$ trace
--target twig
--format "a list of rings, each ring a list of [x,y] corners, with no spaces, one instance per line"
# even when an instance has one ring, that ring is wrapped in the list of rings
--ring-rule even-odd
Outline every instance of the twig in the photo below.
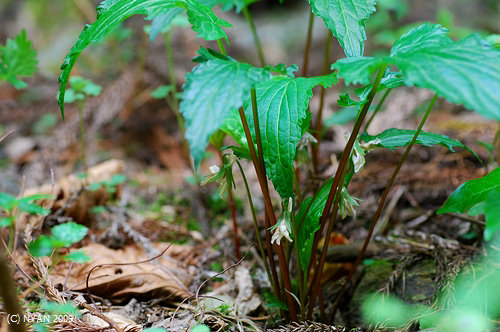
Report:
[[[460,219],[466,221],[473,223],[482,227],[484,227],[486,226],[486,222],[482,220],[475,219],[466,215],[454,213],[447,213],[452,216]]]
[[[1,142],[5,139],[11,134],[16,131],[13,129],[10,130],[1,137],[0,138],[0,142]]]

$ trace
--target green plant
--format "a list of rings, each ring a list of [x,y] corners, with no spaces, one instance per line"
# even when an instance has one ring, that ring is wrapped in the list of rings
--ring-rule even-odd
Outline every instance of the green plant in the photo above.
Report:
[[[226,303],[224,303],[216,307],[216,310],[220,312],[221,314],[225,315],[229,315],[231,312],[232,311],[230,306]]]
[[[79,241],[86,235],[88,231],[87,227],[71,222],[55,226],[51,230],[51,236],[43,235],[30,243],[28,247],[31,255],[37,257],[46,256],[50,256],[55,252],[56,263],[60,259],[71,261],[80,262],[88,261],[90,258],[81,252],[73,252],[70,254],[59,257],[57,249],[65,247],[66,248]],[[38,194],[19,198],[0,191],[0,207],[1,211],[0,218],[0,228],[6,227],[10,227],[9,240],[7,248],[10,253],[16,246],[16,219],[20,213],[27,213],[33,215],[47,216],[50,212],[50,210],[39,205],[35,202],[42,199],[49,199],[53,196]]]
[[[101,188],[105,188],[105,189],[109,194],[113,194],[116,193],[118,186],[123,183],[126,182],[127,177],[123,174],[113,174],[109,180],[105,180],[97,182],[95,182],[89,185],[88,189],[91,191],[95,191],[100,189]]]
[[[452,151],[456,147],[468,149],[460,142],[442,135],[422,131],[423,126],[438,96],[471,109],[489,118],[500,120],[500,52],[476,35],[457,41],[452,40],[443,26],[428,23],[418,26],[396,40],[389,54],[375,57],[363,56],[365,33],[364,22],[375,10],[375,0],[330,2],[325,0],[310,0],[312,13],[321,18],[348,56],[330,66],[327,46],[323,76],[306,77],[308,57],[307,46],[304,59],[303,77],[296,77],[297,65],[257,66],[240,62],[226,54],[224,42],[228,40],[223,28],[231,25],[216,17],[209,7],[195,1],[107,0],[99,5],[97,22],[85,28],[63,64],[60,80],[59,104],[63,113],[65,89],[72,68],[81,52],[92,42],[100,39],[112,28],[131,15],[142,14],[154,20],[183,8],[193,29],[201,38],[217,41],[221,53],[201,47],[195,60],[198,64],[186,77],[179,109],[184,117],[186,128],[185,134],[196,168],[200,165],[209,141],[222,150],[230,149],[238,159],[226,153],[222,168],[214,169],[211,179],[222,182],[224,188],[231,190],[233,183],[232,166],[235,162],[242,172],[250,203],[251,195],[238,158],[251,160],[257,175],[265,207],[265,239],[261,239],[254,211],[252,211],[261,255],[265,258],[265,264],[275,297],[283,309],[281,313],[293,320],[310,319],[320,292],[320,282],[326,258],[327,245],[322,248],[320,258],[316,259],[319,240],[326,229],[326,239],[330,238],[338,213],[344,218],[355,213],[357,200],[349,195],[348,186],[351,178],[363,168],[365,154],[373,148],[406,148],[382,195],[360,255],[334,303],[335,312],[356,268],[362,259],[389,192],[402,165],[415,143],[428,146],[441,145]],[[346,85],[361,84],[361,88],[355,90],[356,101],[344,94],[338,104],[356,109],[355,124],[339,162],[335,176],[324,183],[312,196],[304,197],[297,173],[300,164],[294,161],[311,145],[313,174],[318,168],[317,144],[321,143],[322,107],[313,121],[309,106],[314,87],[321,86],[324,91],[337,83],[342,78]],[[376,116],[388,92],[401,86],[415,86],[436,92],[416,130],[391,129],[377,135],[361,134],[361,128],[377,93],[385,93],[371,116]],[[273,208],[267,178],[282,199],[280,217]],[[212,138],[220,130],[231,136],[239,146],[222,147],[220,138]],[[321,305],[321,315],[327,319]],[[333,39],[329,33],[327,44]],[[311,137],[311,133],[315,135],[316,144]],[[225,6],[234,2],[224,1]]]
[[[437,212],[437,214],[448,213],[467,213],[471,214],[472,210],[474,215],[481,214],[485,214],[486,224],[484,232],[484,239],[489,242],[500,229],[500,168],[496,168],[484,177],[468,181],[459,186],[452,194],[441,208]]]
[[[54,265],[62,259],[63,260],[77,262],[86,262],[90,260],[90,257],[80,251],[74,251],[71,253],[60,257],[58,249],[63,248],[67,248],[80,241],[87,235],[88,228],[82,225],[71,222],[66,223],[52,227],[51,231],[51,235],[42,235],[28,245],[29,253],[35,257],[52,256]]]
[[[9,227],[10,231],[9,237],[8,250],[10,251],[15,248],[16,230],[16,219],[19,213],[28,213],[28,214],[45,216],[49,214],[51,210],[41,207],[34,202],[41,199],[46,199],[52,197],[49,195],[34,195],[18,198],[4,192],[0,192],[0,228]]]
[[[6,81],[13,85],[17,89],[25,88],[28,85],[17,77],[25,77],[34,75],[36,71],[37,60],[36,59],[36,52],[32,47],[31,42],[27,38],[25,30],[23,30],[13,39],[8,39],[5,45],[0,47],[0,84]]]
[[[81,312],[77,309],[73,303],[69,302],[64,303],[50,302],[43,300],[35,306],[35,310],[31,310],[27,317],[37,324],[32,325],[33,330],[39,332],[43,332],[50,331],[51,324],[61,322],[70,322],[75,320],[82,316]]]

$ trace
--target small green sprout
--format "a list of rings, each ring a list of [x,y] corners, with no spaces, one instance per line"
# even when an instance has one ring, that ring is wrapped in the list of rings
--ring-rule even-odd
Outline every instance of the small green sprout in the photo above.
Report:
[[[31,242],[28,247],[30,254],[36,257],[49,256],[58,249],[63,248],[68,248],[72,245],[82,240],[88,234],[88,228],[82,225],[71,222],[67,222],[67,223],[55,226],[51,230],[51,235],[42,235],[37,239]],[[90,261],[90,258],[81,252],[73,252],[73,253],[60,257],[64,260],[80,262]]]

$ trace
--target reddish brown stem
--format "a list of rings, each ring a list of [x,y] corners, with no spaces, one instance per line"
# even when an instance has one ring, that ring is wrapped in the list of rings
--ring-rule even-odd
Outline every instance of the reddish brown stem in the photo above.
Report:
[[[307,319],[309,320],[312,319],[312,313],[314,306],[316,298],[321,296],[321,282],[322,274],[324,266],[326,259],[326,255],[329,244],[329,240],[331,236],[333,230],[333,226],[337,216],[338,207],[340,199],[340,195],[337,193],[335,196],[335,200],[333,206],[333,210],[329,225],[328,226],[325,241],[318,265],[315,270],[315,274],[310,289],[311,294],[310,305],[308,309]],[[321,315],[324,316],[324,310],[320,305]],[[341,182],[342,182],[344,177],[342,175]]]
[[[352,148],[357,137],[364,119],[372,102],[384,73],[386,66],[382,65],[379,70],[373,86],[361,111],[356,122],[350,137],[347,143],[338,166],[333,183],[326,202],[320,221],[320,230],[315,234],[315,238],[312,250],[313,255],[316,252],[321,234],[329,214],[335,197],[341,185],[341,180],[343,179],[344,171],[348,162]],[[334,220],[331,220],[327,231],[327,236],[320,260],[315,270],[315,281],[312,285],[314,290],[312,296],[308,313],[309,319],[312,315],[312,310],[315,298],[319,289],[319,284],[328,246],[329,236],[333,227]],[[333,212],[333,216],[336,217],[339,196],[336,200],[335,208]],[[315,260],[311,258],[308,270],[308,275]]]
[[[367,101],[363,107],[356,122],[350,137],[343,152],[337,171],[323,211],[320,220],[320,229],[316,234],[312,252],[314,253],[317,249],[319,238],[324,227],[333,203],[333,200],[340,182],[340,179],[343,173],[349,159],[351,151],[365,117],[372,102],[386,66],[382,66],[379,70],[377,77],[371,90],[367,98]],[[308,270],[308,272],[314,263],[314,259],[311,259]]]
[[[233,196],[231,184],[228,183],[228,203],[231,214],[231,216],[233,224],[233,240],[235,248],[235,255],[238,261],[241,259],[241,255],[240,246],[238,226],[236,214],[236,210]],[[222,151],[220,150],[220,146],[216,147],[218,150],[219,157],[222,165],[224,162],[224,157]]]
[[[239,260],[241,259],[240,244],[238,233],[238,225],[236,215],[236,210],[233,196],[232,192],[232,188],[228,187],[228,192],[229,206],[233,223],[233,239],[235,247],[235,254],[237,259]]]
[[[256,171],[260,187],[263,195],[265,206],[269,219],[269,225],[265,225],[268,228],[276,224],[276,219],[268,190],[266,176],[262,173],[261,163],[257,157],[255,150],[253,141],[244,112],[243,108],[239,109],[240,118],[242,122],[249,148],[255,170]],[[284,283],[285,292],[291,320],[295,321],[297,320],[297,316],[294,299],[291,294],[292,290],[290,280],[289,271],[282,246],[274,246],[277,252],[280,268]],[[261,137],[257,135],[258,128],[258,124],[255,128],[256,132],[256,138]],[[261,146],[259,150],[263,150]],[[253,91],[252,96],[255,95]],[[254,119],[256,112],[254,112]]]
[[[334,306],[332,311],[331,320],[333,320],[340,303],[340,301],[356,270],[364,256],[374,231],[376,225],[379,219],[387,197],[402,166],[410,152],[435,102],[438,96],[436,93],[429,106],[416,131],[411,142],[407,147],[403,155],[400,159],[382,195],[378,205],[377,210],[374,216],[368,233],[363,244],[361,251],[352,268],[348,276],[346,281],[342,286],[340,291],[334,303]]]

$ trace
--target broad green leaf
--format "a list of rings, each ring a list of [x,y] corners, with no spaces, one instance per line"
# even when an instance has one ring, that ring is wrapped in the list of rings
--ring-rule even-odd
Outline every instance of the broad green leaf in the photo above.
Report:
[[[28,201],[19,201],[19,205],[18,206],[20,211],[26,212],[32,214],[39,214],[45,216],[46,216],[50,213],[50,209],[46,209],[40,206],[35,203]]]
[[[415,133],[415,130],[398,129],[391,128],[377,135],[370,135],[364,132],[361,136],[361,139],[366,142],[371,142],[378,140],[373,146],[377,146],[393,150],[398,147],[407,146],[411,141]],[[471,153],[477,158],[479,159],[476,153],[459,141],[448,137],[444,135],[428,132],[421,131],[416,140],[416,144],[420,144],[425,146],[440,145],[454,152],[454,147],[459,147],[465,149]]]
[[[36,71],[37,60],[36,59],[36,52],[32,47],[31,42],[27,38],[25,30],[23,30],[13,39],[8,39],[5,46],[0,46],[0,81],[5,80],[12,84],[17,89],[26,88],[26,83],[17,79],[20,77],[32,76]]]
[[[357,83],[368,84],[372,73],[376,70],[381,63],[394,64],[400,68],[405,85],[431,89],[451,102],[461,104],[487,117],[500,120],[500,55],[500,50],[496,49],[475,35],[457,42],[452,41],[446,34],[447,30],[438,25],[426,24],[412,30],[398,40],[394,45],[390,56],[378,58],[359,57],[350,59],[341,59],[332,65],[332,69],[337,69],[339,76],[345,79],[346,84]]]
[[[315,197],[308,197],[303,201],[297,214],[295,220],[298,226],[297,243],[301,266],[303,271],[307,270],[312,253],[312,249],[315,233],[320,229],[319,220],[325,206],[327,198],[333,182],[333,178],[330,178],[320,189],[318,193]]]
[[[496,190],[500,190],[500,168],[497,168],[484,177],[468,181],[459,186],[452,194],[441,208],[436,212],[437,214],[448,213],[463,213],[478,203],[483,202],[491,191]]]
[[[198,36],[208,40],[214,40],[227,37],[222,28],[232,26],[227,22],[218,18],[211,9],[194,0],[110,0],[102,2],[98,9],[98,14],[96,22],[91,25],[86,25],[79,37],[77,42],[71,49],[69,53],[66,57],[61,67],[62,72],[59,79],[60,87],[58,101],[63,118],[64,116],[64,99],[66,87],[71,71],[78,58],[84,49],[89,45],[100,40],[115,27],[123,21],[133,15],[147,15],[146,19],[151,20],[173,8],[182,8],[187,11],[188,19],[192,25],[192,29],[198,33]]]
[[[414,29],[400,37],[394,44],[389,55],[393,57],[403,54],[413,53],[422,49],[441,47],[454,42],[446,35],[448,30],[437,24],[433,25],[428,23]]]
[[[74,251],[62,257],[66,261],[70,261],[80,263],[90,262],[92,259],[82,251]]]
[[[51,229],[52,235],[51,239],[65,244],[62,246],[68,247],[75,243],[80,241],[86,236],[88,232],[88,228],[82,225],[71,222],[66,223],[55,226]],[[54,246],[57,247],[57,245]]]
[[[490,192],[486,197],[484,209],[486,221],[486,226],[484,232],[484,239],[489,242],[493,237],[496,232],[500,230],[500,189],[495,189]]]
[[[455,43],[446,43],[438,47],[421,48],[415,52],[404,54],[399,54],[395,62],[400,68],[409,84],[433,90],[451,102],[465,105],[466,107],[476,111],[486,117],[500,120],[500,71],[500,51],[486,44],[478,36],[474,35]]]
[[[30,254],[35,257],[50,256],[54,248],[52,242],[52,241],[49,236],[43,235],[42,234],[39,238],[31,242],[30,243],[28,247]]]
[[[268,70],[257,68],[249,64],[215,58],[212,58],[194,68],[192,72],[187,74],[182,100],[180,104],[180,110],[186,121],[186,138],[189,144],[196,168],[202,160],[209,137],[217,131],[231,114],[231,110],[235,110],[242,106],[244,100],[249,98],[249,89],[255,83],[269,79],[270,75]]]
[[[324,21],[326,26],[331,30],[333,34],[338,40],[347,57],[360,56],[363,54],[364,42],[366,35],[364,27],[366,18],[375,11],[376,0],[309,0],[313,13],[317,16],[321,17]]]
[[[25,212],[32,214],[38,214],[46,216],[50,213],[50,209],[46,209],[33,202],[42,199],[53,199],[53,196],[45,194],[36,194],[20,198],[16,200],[19,210]]]
[[[308,78],[292,78],[284,76],[275,77],[271,80],[257,84],[256,89],[258,114],[266,171],[276,190],[283,199],[293,196],[293,164],[297,146],[303,134],[304,122],[307,116],[309,100],[312,96],[312,88],[320,84],[327,88],[337,82],[335,74]],[[255,136],[255,131],[251,104],[248,100],[245,104],[246,115],[251,132]]]

